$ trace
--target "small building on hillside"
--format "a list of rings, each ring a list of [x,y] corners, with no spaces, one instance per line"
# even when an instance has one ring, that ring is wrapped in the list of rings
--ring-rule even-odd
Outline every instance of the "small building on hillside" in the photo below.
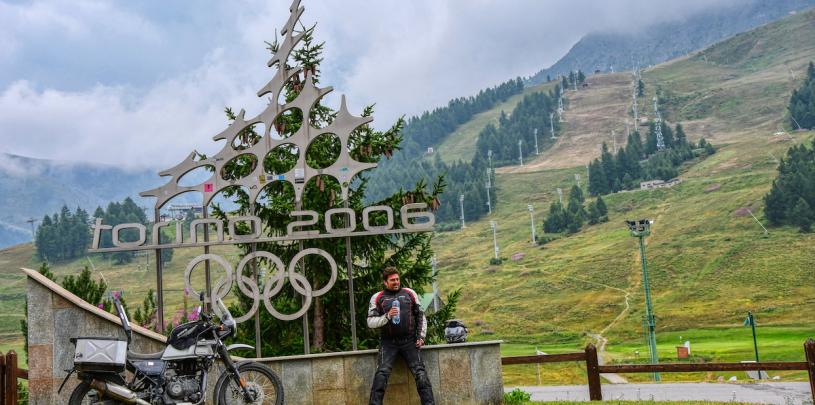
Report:
[[[440,296],[435,295],[433,292],[423,294],[419,297],[421,301],[420,304],[423,311],[427,314],[431,314],[436,312],[435,308],[442,308],[444,305],[444,303]]]

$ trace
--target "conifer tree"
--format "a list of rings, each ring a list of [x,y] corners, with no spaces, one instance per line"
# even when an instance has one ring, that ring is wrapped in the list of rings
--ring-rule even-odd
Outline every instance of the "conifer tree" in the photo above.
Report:
[[[801,197],[799,197],[797,202],[793,207],[788,215],[792,220],[793,224],[797,225],[802,232],[808,233],[812,231],[812,225],[815,220],[815,214],[809,204]]]

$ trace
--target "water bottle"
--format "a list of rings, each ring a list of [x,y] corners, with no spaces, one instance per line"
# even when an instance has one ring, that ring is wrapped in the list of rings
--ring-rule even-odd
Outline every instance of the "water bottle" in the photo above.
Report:
[[[392,303],[391,308],[396,308],[398,311],[400,307],[400,303],[397,297]],[[397,315],[392,318],[392,320],[393,324],[398,325],[400,322],[400,315],[398,312]]]

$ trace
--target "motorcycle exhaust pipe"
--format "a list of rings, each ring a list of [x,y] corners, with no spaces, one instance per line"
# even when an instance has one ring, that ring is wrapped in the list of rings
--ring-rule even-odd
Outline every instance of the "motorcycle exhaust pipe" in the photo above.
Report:
[[[123,402],[126,404],[149,405],[151,404],[143,400],[139,399],[135,393],[128,389],[119,385],[108,383],[99,380],[95,380],[89,385],[101,394]]]

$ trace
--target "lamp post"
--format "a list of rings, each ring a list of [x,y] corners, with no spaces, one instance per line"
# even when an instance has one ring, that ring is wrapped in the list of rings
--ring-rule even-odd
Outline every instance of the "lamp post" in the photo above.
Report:
[[[651,364],[658,364],[658,358],[656,346],[655,329],[655,322],[651,299],[651,295],[645,251],[644,238],[650,235],[650,226],[653,222],[644,218],[640,220],[627,220],[626,223],[632,236],[637,237],[639,240],[642,268],[642,276],[646,302],[646,321],[648,332],[648,341],[651,360]],[[655,381],[659,382],[661,379],[659,373],[654,373],[653,376]]]
[[[527,207],[530,214],[531,225],[532,243],[534,244],[536,241],[536,232],[534,222],[534,209],[531,203]]]

